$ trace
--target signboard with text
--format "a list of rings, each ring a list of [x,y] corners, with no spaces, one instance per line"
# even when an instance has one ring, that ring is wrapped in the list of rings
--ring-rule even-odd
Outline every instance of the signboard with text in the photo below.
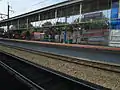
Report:
[[[111,30],[110,33],[110,39],[109,46],[120,47],[120,30]]]
[[[120,47],[120,3],[119,5],[120,0],[112,0],[111,14],[111,25],[110,32],[109,36],[110,34],[109,41],[109,46],[118,47]]]
[[[84,19],[93,19],[102,18],[103,14],[102,12],[93,12],[95,13],[91,13],[84,15]]]

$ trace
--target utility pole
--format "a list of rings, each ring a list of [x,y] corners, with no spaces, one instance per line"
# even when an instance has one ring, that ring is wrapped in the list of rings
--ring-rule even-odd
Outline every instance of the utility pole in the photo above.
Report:
[[[9,19],[10,7],[9,2],[8,5],[8,19]]]
[[[10,34],[9,27],[9,23],[7,21],[7,28],[8,34],[8,38],[10,38]],[[7,19],[9,19],[10,7],[9,2],[8,4],[8,8],[7,17],[8,15]]]

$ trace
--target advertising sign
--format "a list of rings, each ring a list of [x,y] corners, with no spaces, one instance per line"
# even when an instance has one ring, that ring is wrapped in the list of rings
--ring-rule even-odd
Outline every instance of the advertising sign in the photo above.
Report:
[[[119,5],[120,0],[112,0],[111,14],[111,25],[110,32],[109,36],[110,34],[109,42],[109,46],[120,47],[120,18],[119,20],[120,16],[120,3]]]
[[[120,47],[120,30],[111,30],[110,33],[110,41],[109,46]]]
[[[91,13],[84,15],[84,19],[91,19],[102,18],[103,14],[102,12],[93,12],[95,13]]]
[[[44,33],[36,32],[34,32],[34,39],[36,40],[40,40],[44,39]]]

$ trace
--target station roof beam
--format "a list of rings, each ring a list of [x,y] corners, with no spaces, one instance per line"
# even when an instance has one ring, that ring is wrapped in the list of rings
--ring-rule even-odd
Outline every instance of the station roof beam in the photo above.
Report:
[[[82,14],[91,12],[96,11],[108,9],[111,7],[111,0],[74,0],[70,1],[67,1],[53,5],[43,8],[30,12],[20,15],[13,17],[12,18],[0,21],[0,26],[2,26],[6,25],[6,23],[18,20],[19,18],[19,20],[23,20],[27,18],[28,18],[30,22],[33,22],[41,20],[54,19],[55,17],[55,12],[57,9],[57,16],[58,18],[63,17],[75,15],[79,15],[80,9],[79,11],[80,7],[80,3],[82,3]],[[40,18],[39,20],[39,16],[40,14]]]

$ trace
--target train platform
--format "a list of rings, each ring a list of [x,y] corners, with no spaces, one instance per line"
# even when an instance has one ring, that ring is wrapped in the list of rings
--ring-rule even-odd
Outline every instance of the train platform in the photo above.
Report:
[[[65,61],[59,59],[61,58],[56,59],[48,56],[48,57],[40,55],[42,54],[31,53],[31,52],[18,49],[17,49],[10,47],[2,46],[1,45],[0,50],[6,51],[4,52],[10,53],[14,55],[19,56],[21,58],[26,58],[24,59],[31,61],[29,62],[38,63],[36,64],[51,68],[52,69],[66,74],[72,76],[76,77],[83,80],[89,81],[96,84],[97,83],[99,85],[109,88],[114,89],[119,88],[119,83],[118,85],[120,74],[119,76],[117,72],[116,74],[111,72],[98,69],[90,67],[91,66],[84,66],[80,64],[81,65],[74,63],[69,62]],[[36,46],[38,45],[33,45],[38,48],[36,49],[38,50],[40,49]],[[18,45],[17,43],[14,45]],[[108,79],[109,77],[109,81]],[[105,83],[107,84],[104,84]]]
[[[6,40],[18,42],[30,43],[43,45],[47,46],[51,46],[55,47],[53,46],[58,47],[64,47],[78,49],[89,49],[94,50],[107,51],[119,52],[120,50],[120,48],[118,47],[102,46],[94,45],[89,45],[75,44],[68,44],[62,43],[48,42],[38,41],[26,40],[12,39],[6,39],[0,38],[0,40]]]
[[[8,45],[18,47],[20,47],[33,50],[35,51],[46,52],[55,54],[60,55],[71,57],[73,57],[77,58],[91,61],[95,61],[96,63],[96,61],[105,63],[120,64],[120,48],[111,47],[105,46],[99,46],[87,45],[71,44],[64,44],[60,43],[48,42],[34,41],[26,40],[10,39],[0,39],[0,44],[3,45]]]

